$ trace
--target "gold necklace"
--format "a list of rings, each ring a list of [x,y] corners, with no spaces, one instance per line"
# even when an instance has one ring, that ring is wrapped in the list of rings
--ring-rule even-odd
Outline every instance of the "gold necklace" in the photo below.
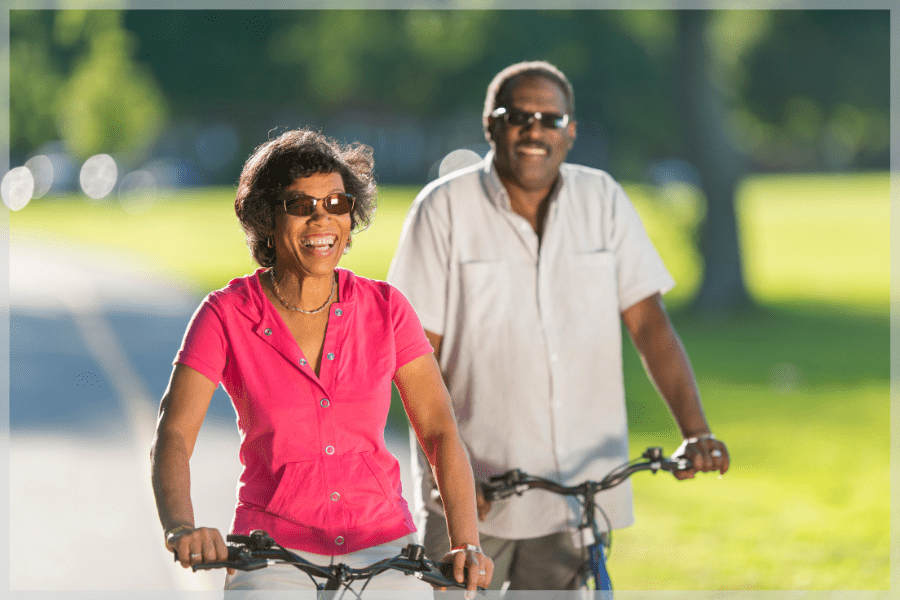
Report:
[[[275,294],[281,303],[287,308],[305,314],[313,314],[318,313],[325,309],[328,305],[335,293],[337,283],[335,278],[333,278],[333,284],[331,292],[325,303],[318,309],[307,311],[289,304],[281,295],[275,279],[274,268],[273,266],[269,271]]]

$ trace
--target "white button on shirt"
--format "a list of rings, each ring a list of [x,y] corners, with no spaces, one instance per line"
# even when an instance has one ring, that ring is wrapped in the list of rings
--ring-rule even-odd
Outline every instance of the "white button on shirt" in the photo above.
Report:
[[[483,163],[436,181],[424,189],[411,208],[387,279],[408,297],[426,329],[442,336],[440,364],[448,385],[460,431],[478,479],[484,479],[513,468],[571,485],[589,479],[598,480],[629,458],[621,354],[621,310],[674,284],[622,188],[606,172],[564,163],[548,210],[542,240],[522,218],[511,211],[508,196],[492,166],[492,152]],[[507,538],[537,537],[571,528],[578,506],[547,492],[535,491],[497,503],[479,528],[485,534]],[[597,497],[616,528],[633,522],[631,487],[626,483]],[[429,501],[434,484],[421,451],[413,467],[431,510],[440,510],[437,502]]]

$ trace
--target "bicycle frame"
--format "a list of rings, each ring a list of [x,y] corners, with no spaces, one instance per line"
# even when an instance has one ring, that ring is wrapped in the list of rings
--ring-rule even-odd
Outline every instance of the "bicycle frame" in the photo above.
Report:
[[[512,470],[498,476],[491,477],[489,482],[483,484],[484,497],[489,501],[505,498],[514,494],[519,495],[529,489],[542,489],[565,496],[573,496],[579,499],[582,509],[582,520],[579,524],[583,544],[586,550],[588,571],[584,589],[590,592],[600,592],[599,600],[612,600],[612,583],[606,565],[607,558],[601,534],[597,528],[596,515],[597,505],[595,495],[622,483],[634,473],[643,470],[649,470],[655,474],[659,469],[671,472],[690,469],[692,464],[686,458],[670,459],[664,457],[662,448],[654,447],[646,450],[641,456],[646,462],[630,462],[612,471],[599,482],[587,481],[573,487],[563,486],[551,480],[527,475],[518,470]]]

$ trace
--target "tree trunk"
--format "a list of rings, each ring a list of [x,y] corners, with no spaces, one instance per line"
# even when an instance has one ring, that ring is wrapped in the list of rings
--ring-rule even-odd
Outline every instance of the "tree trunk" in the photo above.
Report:
[[[702,284],[691,308],[695,312],[708,315],[728,313],[751,304],[744,280],[734,204],[735,189],[746,171],[746,161],[727,140],[725,129],[725,99],[710,78],[710,55],[706,36],[708,12],[700,9],[678,12],[678,41],[675,71],[677,101],[682,120],[687,157],[698,169],[707,202],[706,220],[702,227],[700,238],[700,251],[704,261]]]

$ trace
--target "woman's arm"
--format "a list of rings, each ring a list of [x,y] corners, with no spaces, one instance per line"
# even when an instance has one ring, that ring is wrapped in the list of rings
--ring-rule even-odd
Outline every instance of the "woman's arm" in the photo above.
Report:
[[[447,521],[451,548],[469,545],[479,546],[476,516],[475,489],[471,466],[465,449],[459,436],[448,393],[433,355],[426,354],[406,364],[397,371],[394,378],[412,426],[432,468],[440,492]],[[455,552],[452,559],[456,566],[456,580],[463,582],[463,567],[469,559],[469,589],[474,591],[476,585],[486,585],[491,579],[493,568],[490,558],[478,552]],[[479,571],[486,573],[479,577]]]
[[[216,385],[197,371],[181,364],[176,364],[160,405],[156,434],[151,449],[151,476],[159,517],[166,536],[166,545],[169,550],[176,551],[182,566],[186,568],[193,564],[226,560],[227,548],[219,531],[212,528],[195,528],[193,510],[190,494],[190,470],[189,463],[199,431],[215,389]]]

